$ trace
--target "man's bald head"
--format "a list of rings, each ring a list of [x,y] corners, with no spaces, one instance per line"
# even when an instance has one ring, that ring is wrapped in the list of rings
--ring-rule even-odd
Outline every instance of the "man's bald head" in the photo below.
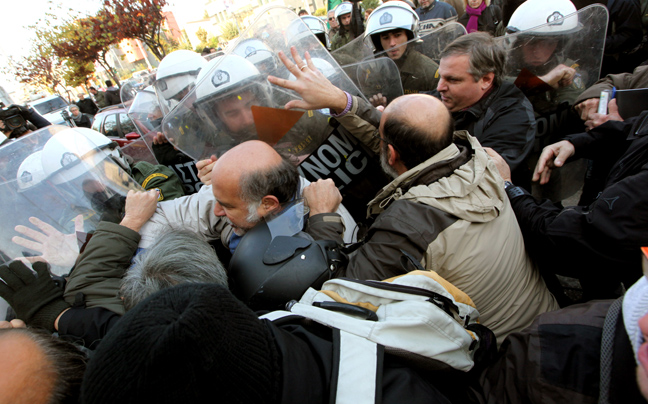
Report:
[[[392,102],[384,111],[381,119],[380,130],[382,137],[392,144],[403,164],[410,169],[427,160],[451,144],[454,130],[454,122],[448,110],[442,102],[436,98],[428,95],[418,94],[400,96]]]
[[[256,140],[252,140],[240,144],[229,150],[218,159],[214,165],[212,172],[212,183],[224,179],[231,179],[231,182],[238,185],[240,178],[251,173],[270,169],[279,165],[283,159],[271,146],[262,141]]]
[[[280,155],[271,146],[261,141],[255,140],[242,143],[226,152],[214,165],[212,173],[212,191],[217,201],[214,212],[218,216],[226,216],[234,226],[242,231],[247,231],[252,227],[264,216],[269,213],[276,212],[284,204],[296,197],[299,185],[299,175],[296,167],[285,158]]]
[[[78,402],[81,381],[85,370],[86,356],[72,344],[46,333],[29,329],[0,329],[0,356],[3,360],[0,364],[0,390],[2,394],[0,398],[0,403],[50,403],[73,402]]]

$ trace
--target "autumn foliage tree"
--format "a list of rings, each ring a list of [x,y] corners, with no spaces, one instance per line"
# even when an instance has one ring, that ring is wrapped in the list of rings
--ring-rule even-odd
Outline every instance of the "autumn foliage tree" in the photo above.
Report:
[[[74,64],[81,65],[95,61],[100,64],[116,83],[119,83],[118,77],[113,73],[111,68],[107,61],[106,56],[111,46],[116,44],[121,40],[117,34],[118,26],[114,18],[100,12],[95,16],[76,20],[59,27],[56,31],[51,31],[45,35],[49,35],[50,42],[55,53],[61,58],[72,60]]]
[[[102,15],[102,18],[108,18],[108,15],[112,16],[113,20],[118,26],[117,36],[121,39],[125,39],[129,38],[138,39],[147,45],[153,55],[160,60],[166,55],[165,42],[167,42],[163,31],[164,14],[161,9],[168,4],[166,0],[104,0],[103,4],[104,8],[98,13]]]
[[[55,92],[60,92],[65,93],[64,68],[63,61],[55,55],[48,43],[38,42],[33,44],[30,55],[17,62],[12,63],[13,71],[11,71],[21,83],[30,84],[40,88],[47,88]]]

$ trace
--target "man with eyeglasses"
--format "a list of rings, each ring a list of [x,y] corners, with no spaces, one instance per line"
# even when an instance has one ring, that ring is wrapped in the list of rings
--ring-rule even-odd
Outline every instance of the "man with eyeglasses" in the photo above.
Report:
[[[336,18],[335,17],[335,11],[331,9],[328,13],[328,22],[330,27],[329,32],[329,40],[332,41],[333,37],[338,33],[339,29],[339,24]]]
[[[538,314],[557,309],[558,305],[526,252],[522,235],[504,190],[503,181],[495,166],[477,140],[465,131],[454,131],[454,122],[448,110],[441,101],[429,95],[413,94],[399,97],[384,109],[378,128],[370,139],[359,139],[379,153],[383,170],[393,178],[368,205],[368,211],[375,219],[363,244],[350,259],[344,276],[361,279],[385,279],[418,269],[433,270],[473,298],[480,313],[482,323],[494,332],[499,342],[509,334],[529,326]],[[331,212],[335,205],[326,206],[326,202],[334,199],[318,197],[308,204],[319,212]],[[340,224],[325,222],[331,229],[328,234],[341,231]],[[329,190],[333,195],[337,190],[332,183]]]

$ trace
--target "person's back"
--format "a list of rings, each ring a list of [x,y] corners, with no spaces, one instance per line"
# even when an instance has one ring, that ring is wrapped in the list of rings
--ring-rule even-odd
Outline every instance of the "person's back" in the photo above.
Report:
[[[480,311],[482,323],[492,329],[500,343],[508,333],[527,327],[538,314],[559,308],[557,303],[546,287],[539,273],[526,253],[523,238],[497,170],[475,138],[468,136],[466,132],[454,132],[464,147],[460,148],[453,144],[422,164],[408,171],[409,175],[399,177],[370,203],[369,210],[373,213],[381,212],[373,228],[394,232],[409,233],[408,245],[395,245],[392,239],[388,247],[381,242],[367,243],[363,252],[351,258],[346,276],[376,279],[383,279],[401,274],[407,271],[394,261],[381,261],[381,256],[390,255],[382,249],[394,248],[408,252],[428,270],[433,270],[469,295]],[[451,165],[459,165],[452,174],[433,180],[449,160]],[[396,199],[385,209],[381,208],[391,199]]]

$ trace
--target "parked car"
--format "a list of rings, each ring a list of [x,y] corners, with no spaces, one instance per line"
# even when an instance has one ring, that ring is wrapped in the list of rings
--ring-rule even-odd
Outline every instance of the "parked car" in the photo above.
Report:
[[[69,107],[68,102],[59,95],[52,95],[29,102],[28,105],[36,110],[37,112],[51,123],[54,124],[70,126],[61,113]]]
[[[117,142],[121,148],[135,140],[139,139],[141,131],[147,132],[146,128],[138,128],[136,124],[130,118],[127,114],[128,109],[122,104],[108,107],[101,110],[95,115],[94,121],[92,129],[97,131]]]

